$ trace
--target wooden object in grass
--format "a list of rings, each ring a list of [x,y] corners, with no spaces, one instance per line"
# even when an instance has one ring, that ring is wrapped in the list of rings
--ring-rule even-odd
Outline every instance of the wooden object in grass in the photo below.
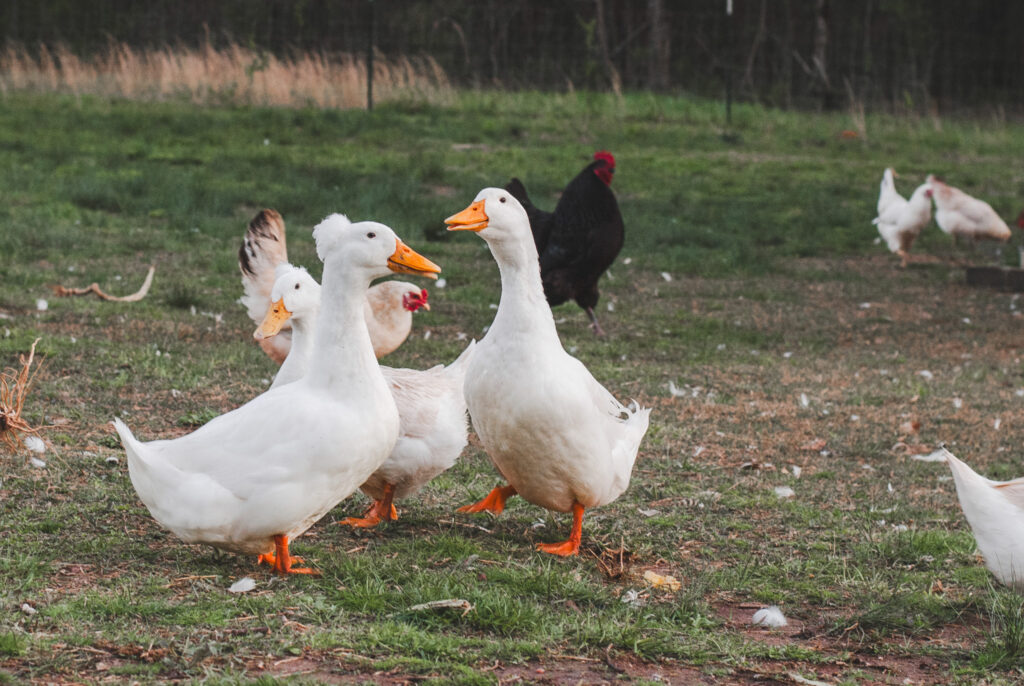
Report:
[[[59,285],[53,287],[55,294],[60,297],[83,295],[93,293],[103,300],[118,302],[135,302],[140,300],[146,296],[151,286],[155,270],[155,266],[150,266],[148,273],[140,289],[135,293],[125,296],[113,296],[106,293],[100,289],[99,285],[95,282],[84,288],[70,288]]]
[[[1024,268],[1014,267],[988,266],[968,266],[966,270],[966,281],[969,286],[992,288],[1000,291],[1019,292],[1024,292]]]

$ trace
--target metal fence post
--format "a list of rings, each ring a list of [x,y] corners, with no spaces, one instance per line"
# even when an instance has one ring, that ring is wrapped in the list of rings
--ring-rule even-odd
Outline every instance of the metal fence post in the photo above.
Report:
[[[375,8],[373,0],[368,0],[369,8],[369,35],[366,60],[367,76],[367,110],[372,112],[373,106],[373,86],[374,64],[375,23]]]

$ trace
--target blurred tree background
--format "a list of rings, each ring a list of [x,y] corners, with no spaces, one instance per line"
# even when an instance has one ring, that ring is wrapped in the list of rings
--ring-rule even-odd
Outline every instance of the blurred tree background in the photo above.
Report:
[[[738,99],[787,108],[834,109],[852,106],[921,113],[987,109],[1020,111],[1024,105],[1024,3],[1001,0],[435,0],[92,0],[5,0],[0,7],[0,37],[5,47],[32,51],[41,46],[65,45],[81,57],[119,42],[137,47],[217,45],[231,41],[281,56],[302,52],[365,53],[371,39],[380,55],[433,56],[456,86],[516,89],[649,90]]]

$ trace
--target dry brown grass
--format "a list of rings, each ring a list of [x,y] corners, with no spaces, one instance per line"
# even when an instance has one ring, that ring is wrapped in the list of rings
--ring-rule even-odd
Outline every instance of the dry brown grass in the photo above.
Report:
[[[210,102],[289,107],[357,108],[366,106],[367,75],[364,59],[348,54],[329,55],[308,53],[284,59],[233,44],[219,50],[208,43],[200,48],[179,47],[140,51],[124,44],[114,44],[91,58],[82,58],[63,46],[39,46],[34,55],[22,47],[8,47],[0,56],[0,91],[60,92],[81,95],[87,94],[145,100],[184,98],[199,104]],[[432,57],[375,57],[373,89],[375,102],[403,99],[445,101],[453,92],[445,73]]]

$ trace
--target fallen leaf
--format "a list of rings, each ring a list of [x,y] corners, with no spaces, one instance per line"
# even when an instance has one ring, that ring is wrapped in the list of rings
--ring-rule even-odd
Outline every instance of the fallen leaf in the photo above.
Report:
[[[899,432],[902,434],[917,434],[921,427],[920,421],[915,419],[916,420],[911,420],[901,423],[899,427]]]
[[[674,592],[679,591],[681,587],[681,583],[676,579],[669,575],[661,575],[651,570],[646,570],[643,576],[644,580],[655,589],[662,589]]]

